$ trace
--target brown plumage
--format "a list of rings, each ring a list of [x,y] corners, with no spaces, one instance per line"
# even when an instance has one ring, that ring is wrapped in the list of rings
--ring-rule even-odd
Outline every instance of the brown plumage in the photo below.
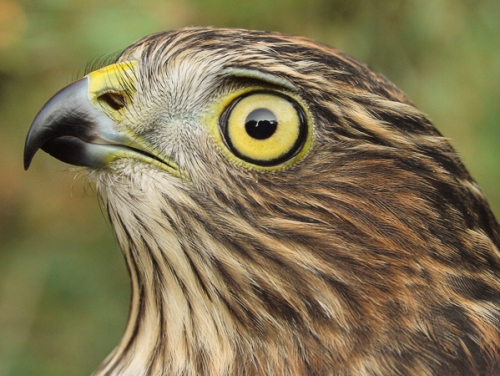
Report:
[[[129,323],[122,342],[95,375],[500,375],[500,228],[484,197],[446,140],[391,82],[344,53],[306,39],[267,32],[220,29],[192,28],[151,35],[133,44],[119,56],[118,80],[106,79],[94,96],[89,88],[94,107],[69,111],[65,104],[72,95],[54,97],[35,120],[26,143],[26,165],[40,147],[63,161],[88,166],[89,175],[96,183],[130,270],[133,292]],[[268,158],[260,156],[275,146],[241,152],[230,128],[233,111],[245,98],[264,93],[274,100],[291,103],[301,127],[293,147]],[[68,87],[80,94],[87,78]],[[99,80],[91,72],[88,85]],[[278,131],[283,125],[277,111]]]

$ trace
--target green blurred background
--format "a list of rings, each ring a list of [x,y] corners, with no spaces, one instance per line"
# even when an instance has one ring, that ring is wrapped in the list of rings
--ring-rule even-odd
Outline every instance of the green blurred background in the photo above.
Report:
[[[93,187],[72,168],[41,153],[36,156],[29,172],[23,172],[22,155],[25,135],[34,116],[52,94],[81,75],[89,61],[120,50],[135,40],[151,32],[194,25],[274,30],[306,36],[340,48],[380,71],[403,89],[420,109],[429,115],[436,125],[458,150],[472,174],[483,188],[498,217],[500,209],[500,0],[392,0],[388,1],[348,0],[247,0],[126,1],[100,0],[0,0],[0,113],[1,139],[0,156],[3,170],[0,176],[0,375],[89,375],[118,342],[124,329],[128,310],[129,284],[125,266],[109,226],[100,210]]]

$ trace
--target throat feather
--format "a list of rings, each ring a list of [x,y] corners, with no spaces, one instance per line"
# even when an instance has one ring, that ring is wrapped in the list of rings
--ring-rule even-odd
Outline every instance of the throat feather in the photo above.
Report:
[[[147,215],[140,215],[130,203],[130,195],[123,197],[119,196],[119,192],[113,192],[113,197],[106,196],[108,211],[121,248],[124,254],[132,281],[132,302],[126,332],[120,344],[102,365],[96,375],[147,375],[166,374],[201,375],[201,369],[212,369],[214,375],[227,374],[233,357],[232,334],[234,330],[222,301],[210,295],[207,279],[202,277],[201,270],[194,256],[189,254],[180,244],[167,219],[160,209]],[[137,191],[134,195],[134,202],[139,197]],[[116,203],[128,203],[122,205]]]

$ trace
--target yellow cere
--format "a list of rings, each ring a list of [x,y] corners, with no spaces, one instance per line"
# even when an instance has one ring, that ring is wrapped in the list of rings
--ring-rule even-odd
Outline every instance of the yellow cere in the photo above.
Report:
[[[228,119],[227,130],[229,138],[233,146],[237,149],[239,153],[250,159],[262,161],[270,161],[279,157],[289,151],[295,144],[299,136],[300,126],[300,119],[296,110],[290,102],[284,98],[280,96],[269,94],[254,94],[245,97],[236,104],[231,113]],[[252,137],[248,134],[245,125],[248,116],[253,110],[264,109],[270,111],[276,118],[278,125],[276,130],[269,138],[263,139],[257,139]]]
[[[136,61],[118,63],[107,66],[92,72],[87,75],[89,81],[88,90],[89,98],[96,108],[103,110],[110,116],[116,120],[120,120],[121,116],[119,110],[114,109],[108,105],[106,105],[106,101],[100,99],[105,95],[118,96],[122,99],[129,101],[136,84],[136,75],[137,63]]]
[[[113,64],[92,72],[87,75],[88,79],[88,95],[90,100],[97,109],[103,112],[113,120],[118,121],[122,119],[124,115],[120,108],[131,101],[131,97],[135,93],[137,69],[137,62],[132,61]],[[128,129],[121,129],[119,132],[122,138],[123,145],[130,147],[128,148],[117,147],[113,152],[108,154],[106,164],[121,158],[134,158],[159,167],[171,174],[187,181],[190,180],[189,174],[182,170],[175,161],[163,155],[155,148],[148,143],[141,137]],[[148,155],[153,155],[158,158],[156,159]],[[139,149],[147,153],[138,152]]]

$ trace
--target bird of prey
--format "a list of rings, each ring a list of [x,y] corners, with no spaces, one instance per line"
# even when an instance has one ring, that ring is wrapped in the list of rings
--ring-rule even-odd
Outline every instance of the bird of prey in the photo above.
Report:
[[[92,72],[58,92],[37,115],[25,141],[25,168],[39,148],[67,163],[84,166],[103,200],[130,272],[132,293],[129,321],[121,343],[96,371],[96,375],[273,376],[296,375],[380,376],[399,375],[500,375],[500,228],[484,196],[446,140],[400,90],[382,76],[342,52],[307,39],[277,33],[231,29],[189,28],[149,35],[129,46],[109,65]]]

